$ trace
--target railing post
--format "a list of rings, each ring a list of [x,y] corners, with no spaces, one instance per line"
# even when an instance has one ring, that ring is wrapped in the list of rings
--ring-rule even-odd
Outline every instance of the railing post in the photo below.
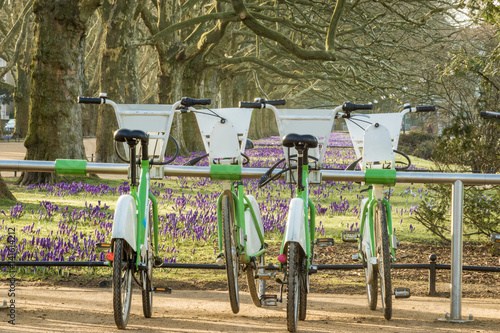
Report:
[[[463,242],[463,212],[464,190],[464,186],[461,180],[456,180],[452,186],[452,208],[451,235],[452,239],[451,254],[451,289],[450,296],[451,300],[450,313],[447,312],[445,320],[452,322],[464,322],[472,320],[472,315],[469,316],[469,320],[462,319],[461,314],[462,310],[461,306],[462,292],[462,264]]]
[[[437,257],[434,253],[429,256],[429,296],[436,296],[436,261]]]

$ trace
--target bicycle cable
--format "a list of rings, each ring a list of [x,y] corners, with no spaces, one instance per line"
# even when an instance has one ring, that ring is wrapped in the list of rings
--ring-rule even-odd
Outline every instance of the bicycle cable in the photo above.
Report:
[[[221,116],[211,109],[205,107],[204,110],[207,110],[211,112],[207,113],[209,112],[202,112],[198,110],[191,110],[191,112],[207,115],[207,116],[211,116],[215,117],[220,118],[221,122],[221,123],[225,123],[227,120],[227,119]]]

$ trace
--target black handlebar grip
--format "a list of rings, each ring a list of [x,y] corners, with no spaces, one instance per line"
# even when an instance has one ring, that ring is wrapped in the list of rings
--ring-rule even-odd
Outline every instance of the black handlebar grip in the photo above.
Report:
[[[259,102],[246,102],[240,101],[239,103],[239,107],[241,108],[245,108],[260,109],[264,106],[264,104]]]
[[[98,97],[97,98],[91,97],[85,97],[79,96],[78,99],[78,103],[87,104],[104,104],[106,99]]]
[[[481,117],[487,119],[500,119],[500,113],[498,112],[486,111],[482,111],[480,114]]]
[[[416,112],[428,112],[435,111],[436,107],[432,105],[430,106],[417,106],[416,108]]]
[[[369,110],[373,109],[373,105],[371,104],[361,104],[361,105],[350,103],[352,102],[345,102],[342,107],[343,111],[350,112],[358,110]]]
[[[275,106],[286,105],[286,100],[284,99],[279,99],[277,100],[268,100],[262,101],[266,104],[274,105]]]
[[[193,106],[196,105],[207,105],[211,104],[211,99],[195,99],[188,97],[183,97],[181,100],[181,104],[187,107]]]

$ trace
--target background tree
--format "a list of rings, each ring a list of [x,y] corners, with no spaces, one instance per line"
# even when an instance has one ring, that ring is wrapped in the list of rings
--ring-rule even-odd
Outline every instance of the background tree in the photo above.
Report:
[[[437,145],[435,157],[441,170],[450,172],[498,172],[500,165],[500,124],[495,121],[479,118],[479,112],[489,110],[498,110],[500,106],[500,77],[497,69],[500,64],[497,56],[499,45],[498,36],[500,25],[492,17],[499,17],[497,7],[489,11],[487,1],[481,2],[477,1],[470,4],[486,4],[485,7],[473,7],[477,10],[474,24],[457,36],[457,43],[447,51],[452,55],[447,66],[442,69],[442,89],[447,107],[440,116],[448,120],[448,125],[444,128]],[[488,236],[492,233],[500,231],[499,210],[500,191],[494,187],[480,187],[470,186],[465,189],[464,221],[465,225],[464,236],[479,235]],[[449,242],[450,220],[449,211],[451,203],[450,188],[441,186],[426,186],[432,191],[430,196],[419,205],[415,218],[429,230]]]
[[[81,121],[81,107],[74,102],[82,92],[84,77],[84,56],[86,22],[101,2],[97,0],[66,1],[62,0],[36,0],[33,4],[33,11],[35,18],[35,38],[32,68],[30,118],[28,134],[24,143],[27,150],[26,159],[31,160],[54,160],[58,158],[73,158],[80,159],[85,158]],[[22,184],[49,182],[53,181],[53,175],[45,173],[23,173]]]
[[[13,94],[14,102],[16,125],[12,138],[25,136],[28,128],[29,108],[29,79],[30,75],[29,68],[31,61],[31,22],[33,0],[24,0],[14,2],[2,2],[0,5],[0,11],[3,15],[0,21],[0,34],[4,38],[0,44],[0,57],[7,61],[7,65],[0,69],[0,77],[3,77],[6,73],[10,72],[14,79],[14,84],[11,85],[5,82],[0,82],[3,89],[6,89]]]
[[[135,36],[136,23],[142,1],[136,0],[111,1],[104,0],[99,11],[100,18],[104,28],[105,42],[103,46],[100,65],[100,91],[106,93],[117,103],[136,104],[140,102],[140,93],[138,76],[137,47],[129,47],[129,40]],[[114,162],[118,160],[114,153],[113,132],[117,127],[116,116],[113,109],[108,106],[101,106],[98,115],[96,138],[96,158],[98,162]]]

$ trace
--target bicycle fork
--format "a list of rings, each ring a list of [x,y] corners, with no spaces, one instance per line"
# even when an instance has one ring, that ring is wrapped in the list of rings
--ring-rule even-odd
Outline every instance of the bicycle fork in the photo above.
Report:
[[[236,239],[238,254],[240,261],[245,264],[252,264],[252,258],[257,258],[266,253],[263,232],[264,232],[258,222],[256,213],[250,199],[244,195],[244,191],[242,182],[237,182],[237,192],[232,182],[223,182],[223,192],[219,197],[217,203],[218,242],[219,248],[219,254],[216,261],[219,265],[224,264],[223,255],[223,225],[221,207],[222,209],[222,198],[226,195],[231,197],[233,203],[235,219]],[[259,249],[255,252],[249,254],[247,250],[249,242],[260,242]],[[249,212],[249,218],[254,222],[246,226],[246,212]],[[255,233],[247,232],[247,227],[252,227]],[[253,237],[257,236],[257,240],[249,237]]]

